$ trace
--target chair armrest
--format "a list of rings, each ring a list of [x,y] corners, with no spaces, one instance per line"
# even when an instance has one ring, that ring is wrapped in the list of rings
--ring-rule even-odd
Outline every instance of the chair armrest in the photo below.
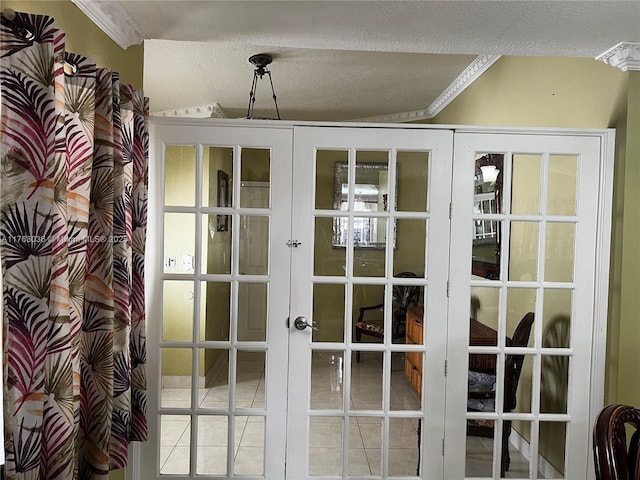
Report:
[[[359,322],[363,321],[365,312],[370,310],[374,310],[381,309],[384,305],[384,303],[372,306],[360,307],[359,310],[359,315],[357,321],[358,322]]]

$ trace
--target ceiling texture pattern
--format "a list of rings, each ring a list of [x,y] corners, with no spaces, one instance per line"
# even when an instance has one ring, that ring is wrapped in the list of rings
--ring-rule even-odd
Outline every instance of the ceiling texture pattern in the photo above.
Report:
[[[459,1],[402,0],[256,1],[72,0],[79,8],[123,48],[145,42],[144,88],[154,114],[208,117],[241,118],[246,116],[254,67],[247,61],[252,54],[267,53],[274,57],[270,69],[282,118],[292,120],[339,121],[406,121],[432,118],[502,55],[580,57],[602,60],[621,69],[640,70],[640,0],[498,1],[473,0]],[[258,81],[255,109],[258,116],[270,117],[275,114],[268,80]]]

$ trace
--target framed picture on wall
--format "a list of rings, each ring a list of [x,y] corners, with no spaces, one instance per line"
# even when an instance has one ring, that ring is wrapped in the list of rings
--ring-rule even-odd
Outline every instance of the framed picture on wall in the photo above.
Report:
[[[217,195],[217,207],[226,207],[230,206],[229,185],[229,175],[222,170],[218,170],[217,175],[218,184]],[[217,215],[217,231],[228,231],[229,227],[229,215]]]

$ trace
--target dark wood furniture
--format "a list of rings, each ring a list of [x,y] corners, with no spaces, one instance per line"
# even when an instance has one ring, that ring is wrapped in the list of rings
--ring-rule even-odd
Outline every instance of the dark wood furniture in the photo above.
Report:
[[[593,445],[596,480],[640,480],[640,409],[628,405],[614,404],[603,408],[599,414],[594,425],[593,436]],[[627,426],[635,427],[635,431],[628,440],[627,433]]]
[[[503,413],[515,410],[517,389],[524,359],[524,355],[508,354],[505,357]],[[518,347],[527,347],[534,319],[534,312],[528,312],[517,325],[512,338],[507,342],[507,346]],[[494,422],[490,420],[477,420],[473,419],[467,421],[467,435],[494,438]],[[512,426],[510,420],[504,420],[502,432],[501,463],[500,471],[502,479],[510,465],[510,459],[508,445]],[[495,399],[495,390],[491,389],[485,390],[477,389],[468,391],[468,398]]]

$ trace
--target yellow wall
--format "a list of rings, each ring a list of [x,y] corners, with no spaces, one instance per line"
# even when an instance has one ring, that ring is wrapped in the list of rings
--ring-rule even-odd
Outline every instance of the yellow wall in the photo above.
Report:
[[[143,90],[143,74],[144,54],[143,45],[131,46],[125,51],[113,41],[87,17],[69,0],[56,1],[8,0],[2,0],[1,5],[2,9],[10,8],[15,11],[46,15],[54,18],[54,26],[66,33],[66,51],[83,55],[95,61],[99,67],[107,67],[120,74],[120,80],[125,83],[131,83],[136,89]]]

